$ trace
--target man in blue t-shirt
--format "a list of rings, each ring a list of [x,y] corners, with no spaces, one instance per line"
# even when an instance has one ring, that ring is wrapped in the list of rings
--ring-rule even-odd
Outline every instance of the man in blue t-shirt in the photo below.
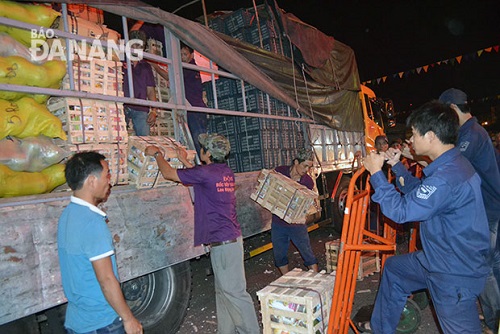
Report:
[[[451,88],[442,93],[439,98],[441,102],[449,105],[458,115],[460,128],[456,145],[462,154],[469,160],[481,179],[481,189],[489,225],[490,233],[490,250],[489,263],[492,268],[484,289],[480,296],[480,300],[486,325],[494,332],[498,332],[500,309],[500,251],[497,242],[498,227],[500,220],[500,174],[492,141],[487,131],[478,123],[477,118],[472,116],[467,101],[467,95],[459,89]]]
[[[146,155],[155,157],[159,168],[164,178],[170,180],[193,186],[195,198],[194,207],[194,246],[203,245],[210,247],[210,257],[214,273],[216,301],[218,332],[223,333],[258,334],[260,330],[252,298],[246,290],[246,281],[243,260],[243,246],[240,226],[236,214],[235,177],[231,169],[227,165],[226,160],[230,152],[230,143],[226,137],[215,134],[201,134],[198,138],[201,147],[200,152],[200,159],[204,164],[193,167],[187,159],[187,152],[181,148],[176,151],[179,159],[188,169],[174,169],[163,157],[159,148],[155,146],[148,146],[145,151]]]
[[[142,327],[140,323],[133,315],[125,300],[118,280],[118,276],[115,253],[111,234],[107,226],[107,215],[96,206],[107,200],[110,193],[110,177],[109,168],[104,156],[96,152],[82,152],[76,154],[67,161],[65,175],[68,185],[73,191],[70,204],[64,209],[58,223],[57,239],[59,260],[61,271],[63,289],[68,301],[65,322],[65,326],[69,334],[87,333],[97,331],[113,334],[142,334]]]
[[[408,296],[412,293],[424,289],[429,290],[440,326],[444,334],[467,333],[482,333],[476,301],[483,288],[490,270],[487,261],[490,239],[486,214],[481,193],[481,180],[473,167],[455,146],[459,127],[457,115],[450,107],[432,100],[411,113],[406,123],[412,130],[411,142],[416,154],[428,156],[432,162],[424,169],[422,180],[412,176],[399,160],[401,152],[392,155],[373,152],[364,159],[364,165],[371,175],[370,181],[375,191],[371,199],[379,204],[383,214],[396,223],[420,222],[420,237],[423,250],[388,258],[385,264],[370,323],[358,323],[358,328],[363,332],[369,330],[374,333],[395,333]],[[381,169],[386,158],[392,166],[400,193],[387,180]]]

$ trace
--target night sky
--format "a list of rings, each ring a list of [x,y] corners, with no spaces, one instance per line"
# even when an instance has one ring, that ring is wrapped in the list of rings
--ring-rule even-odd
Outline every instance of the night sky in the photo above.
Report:
[[[454,87],[464,90],[472,101],[473,112],[483,119],[490,118],[494,106],[500,119],[500,52],[494,50],[477,55],[477,51],[500,45],[500,0],[424,0],[400,1],[346,0],[342,1],[326,0],[277,0],[278,6],[325,33],[350,46],[355,51],[361,82],[373,81],[367,85],[379,96],[393,99],[396,108],[402,115],[429,100],[438,97],[443,90]],[[205,0],[208,14],[218,10],[234,10],[253,6],[252,0]],[[201,0],[175,13],[191,20],[203,15],[202,5]],[[156,1],[150,0],[145,2],[171,12],[190,1],[184,0]],[[426,73],[421,69],[419,74],[416,69],[429,65]],[[462,55],[461,64],[454,59]],[[379,79],[387,75],[385,83]],[[405,73],[400,79],[399,72]],[[264,2],[256,0],[257,5]]]

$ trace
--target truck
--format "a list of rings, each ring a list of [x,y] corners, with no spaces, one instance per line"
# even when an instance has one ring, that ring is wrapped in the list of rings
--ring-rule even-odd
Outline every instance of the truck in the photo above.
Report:
[[[289,163],[300,148],[312,148],[316,154],[314,170],[322,212],[314,221],[328,222],[341,229],[344,202],[351,173],[358,163],[355,159],[374,146],[374,138],[383,132],[384,122],[394,114],[390,103],[377,98],[372,90],[360,84],[353,52],[348,46],[327,36],[296,19],[292,20],[275,5],[267,4],[265,8],[277,32],[272,45],[290,45],[288,54],[263,49],[262,38],[256,46],[217,32],[214,26],[222,20],[214,18],[211,28],[139,2],[133,6],[115,6],[96,1],[81,6],[100,15],[117,18],[122,24],[121,34],[128,40],[127,19],[138,20],[163,26],[165,56],[145,51],[144,58],[168,66],[170,100],[154,102],[114,95],[82,91],[70,84],[70,88],[56,89],[0,83],[0,91],[37,93],[58,97],[140,104],[160,109],[163,119],[173,125],[172,136],[189,147],[193,147],[193,141],[186,126],[185,116],[188,110],[210,114],[211,130],[227,135],[236,151],[229,161],[236,173],[237,215],[245,238],[270,230],[271,214],[250,199],[261,169]],[[115,184],[108,200],[102,208],[108,215],[117,255],[118,269],[124,295],[133,312],[142,323],[146,333],[175,333],[183,321],[190,300],[191,284],[190,260],[206,254],[203,247],[193,245],[193,202],[189,188],[181,185],[139,188],[132,184]],[[39,333],[38,321],[47,320],[52,333],[62,333],[66,298],[62,290],[56,245],[57,220],[72,195],[67,188],[61,187],[50,193],[0,199],[1,252],[0,333]],[[60,39],[92,42],[99,39],[106,46],[106,34],[100,35],[88,28],[84,35],[71,29],[71,21],[75,19],[74,4],[57,1],[63,22],[51,31]],[[185,98],[182,74],[183,69],[193,69],[207,74],[210,78],[204,85],[208,100],[207,108],[190,106]],[[210,59],[209,67],[182,64],[180,56],[180,40]],[[7,18],[2,14],[0,25],[41,32],[40,26]],[[245,15],[263,15],[261,10],[244,10],[233,13],[229,22],[243,22],[243,28],[253,24]],[[303,45],[294,33],[306,34],[315,45]],[[228,86],[241,96],[229,97],[220,92]],[[310,52],[311,47],[329,45],[326,52]],[[67,59],[68,74],[72,83],[73,63]],[[323,59],[314,58],[315,53],[323,54]],[[295,29],[289,29],[292,23],[299,24]]]

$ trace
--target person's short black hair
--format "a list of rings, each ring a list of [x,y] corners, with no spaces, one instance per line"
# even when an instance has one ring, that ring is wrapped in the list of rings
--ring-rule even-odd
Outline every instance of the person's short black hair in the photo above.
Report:
[[[69,187],[73,190],[78,190],[82,188],[84,183],[88,176],[93,174],[96,175],[100,174],[102,172],[103,168],[101,161],[106,160],[105,156],[97,152],[93,151],[87,151],[74,154],[66,163],[65,170],[65,176]]]
[[[183,42],[180,43],[180,47],[181,49],[185,48],[188,49],[191,54],[194,53],[194,49],[189,46]]]
[[[427,132],[432,131],[436,134],[437,138],[444,144],[455,144],[458,137],[459,121],[456,112],[448,105],[446,105],[436,100],[434,100],[426,103],[412,112],[407,120],[407,126],[413,128],[421,135],[425,135]]]
[[[209,158],[212,163],[226,163],[229,156],[229,153],[227,156],[221,159],[217,159],[212,156],[211,154]],[[208,152],[210,150],[202,145],[201,144],[200,150],[200,154],[202,149],[204,152]]]

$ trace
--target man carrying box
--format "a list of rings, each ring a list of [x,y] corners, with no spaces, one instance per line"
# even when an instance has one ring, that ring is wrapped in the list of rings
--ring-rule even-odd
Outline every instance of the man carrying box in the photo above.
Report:
[[[182,147],[176,151],[179,159],[188,169],[175,169],[163,157],[159,148],[155,146],[148,146],[145,151],[146,155],[155,157],[158,167],[164,178],[170,180],[193,186],[195,197],[194,210],[195,214],[194,237],[194,246],[203,245],[210,247],[211,259],[215,280],[216,303],[218,327],[218,333],[227,334],[234,334],[236,331],[241,334],[258,334],[260,330],[252,298],[246,290],[246,284],[245,271],[243,263],[243,247],[241,229],[236,217],[235,175],[226,163],[230,150],[230,143],[226,137],[215,134],[201,134],[198,138],[201,146],[200,153],[200,159],[204,164],[193,167],[187,159],[187,153]]]
[[[275,264],[283,275],[289,271],[288,262],[288,249],[291,241],[298,250],[304,261],[304,265],[313,271],[318,272],[318,262],[312,250],[306,224],[289,224],[273,213],[272,220],[271,235],[273,247],[274,258]],[[294,160],[292,166],[279,166],[274,170],[305,186],[309,189],[313,189],[314,185],[314,181],[307,173],[312,166],[312,152],[303,149]]]

